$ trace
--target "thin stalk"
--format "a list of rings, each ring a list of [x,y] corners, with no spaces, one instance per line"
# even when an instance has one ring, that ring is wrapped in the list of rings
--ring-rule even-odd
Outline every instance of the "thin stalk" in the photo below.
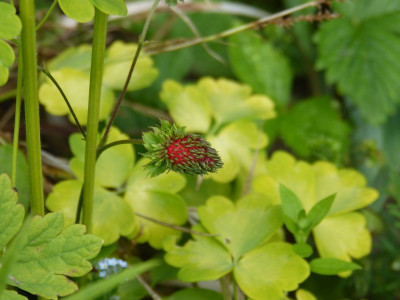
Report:
[[[88,114],[87,121],[86,142],[85,157],[84,174],[83,197],[83,213],[82,220],[84,225],[86,225],[88,234],[92,232],[93,195],[94,193],[95,170],[97,151],[97,141],[101,94],[104,63],[106,38],[107,32],[107,19],[108,15],[102,12],[96,8],[95,13],[92,49],[91,68],[90,76],[89,97]]]
[[[109,132],[116,116],[118,112],[120,106],[125,95],[130,81],[140,53],[143,46],[148,29],[151,20],[158,5],[161,0],[155,0],[146,19],[142,32],[139,38],[138,43],[137,49],[134,57],[126,80],[120,96],[116,103],[114,108],[110,119],[107,125],[103,136],[98,147],[102,147],[106,143]]]
[[[54,0],[52,4],[48,10],[46,14],[42,20],[40,22],[35,28],[36,31],[38,31],[47,20],[50,16],[52,12],[56,6],[58,2],[58,0]]]
[[[20,122],[21,111],[22,95],[22,87],[23,65],[23,60],[21,50],[21,45],[19,42],[18,51],[18,65],[17,86],[16,103],[14,123],[13,142],[12,168],[11,171],[11,178],[13,186],[17,185],[16,184],[17,168],[17,159],[19,142]]]
[[[151,297],[154,300],[162,300],[162,299],[155,291],[141,276],[137,276],[136,278],[137,280],[148,293]]]
[[[127,144],[143,144],[143,140],[139,139],[129,139],[127,140],[121,140],[113,142],[98,148],[97,153],[97,157],[99,157],[101,153],[108,149],[109,148],[120,145]]]
[[[234,300],[238,300],[238,293],[237,289],[238,290],[236,282],[233,282],[233,298]]]
[[[44,215],[44,200],[43,191],[42,168],[41,155],[40,124],[38,94],[37,67],[36,39],[35,24],[35,10],[34,1],[30,0],[19,0],[20,16],[22,24],[21,41],[23,61],[24,70],[23,73],[23,87],[25,102],[26,130],[27,149],[30,180],[31,202],[32,213],[35,215]]]
[[[230,285],[231,281],[230,280],[229,275],[226,275],[219,279],[221,288],[222,295],[223,293],[224,300],[232,300],[232,298],[230,290]]]
[[[136,212],[135,211],[135,215],[137,215],[139,217],[159,225],[179,231],[192,234],[193,235],[197,235],[209,237],[213,237],[220,236],[217,234],[213,234],[202,232],[197,231],[189,229],[188,228],[173,224],[172,224],[158,220],[148,216],[146,216],[140,213]]]
[[[305,9],[309,7],[317,6],[323,3],[329,2],[329,0],[315,0],[317,1],[312,1],[287,9],[280,12],[263,17],[255,21],[250,22],[243,25],[232,28],[222,32],[205,37],[200,37],[193,39],[177,43],[172,45],[167,42],[152,46],[149,46],[146,50],[147,53],[151,55],[173,51],[193,46],[210,42],[218,40],[250,29],[258,28],[286,16]]]
[[[64,100],[78,128],[85,139],[86,137],[86,136],[85,132],[78,119],[69,101],[60,85],[58,83],[47,68],[43,68],[39,67],[39,70],[49,78],[56,87],[60,93]]]

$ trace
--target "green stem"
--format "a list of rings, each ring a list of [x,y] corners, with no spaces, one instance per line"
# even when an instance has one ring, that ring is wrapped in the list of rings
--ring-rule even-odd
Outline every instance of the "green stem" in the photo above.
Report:
[[[21,109],[22,95],[21,97],[22,91],[22,87],[23,65],[23,59],[21,51],[21,45],[19,42],[18,49],[18,67],[17,84],[16,105],[14,122],[13,143],[12,167],[11,174],[11,178],[13,186],[17,185],[16,184],[17,168],[17,160],[19,141],[20,123]]]
[[[44,215],[44,200],[43,191],[42,170],[41,153],[40,130],[39,104],[38,99],[37,64],[36,43],[35,20],[35,12],[34,1],[30,0],[20,0],[20,16],[22,24],[21,41],[23,61],[24,70],[23,73],[23,87],[25,102],[26,133],[28,161],[29,167],[32,213],[35,215]]]
[[[58,0],[54,0],[52,4],[44,17],[40,22],[35,28],[36,31],[38,31],[47,20],[50,16],[52,12],[56,6],[58,2]]]
[[[225,300],[232,300],[231,294],[230,291],[230,282],[229,275],[226,275],[219,279],[220,283],[221,289],[224,299]]]
[[[90,75],[89,98],[86,138],[85,160],[84,171],[83,200],[83,213],[82,222],[86,225],[88,234],[92,232],[92,223],[93,201],[95,174],[95,170],[97,151],[97,141],[101,94],[104,63],[106,38],[107,32],[107,19],[108,15],[102,12],[96,8],[94,22],[94,28],[92,48],[91,69]]]
[[[140,139],[129,139],[127,140],[121,140],[113,142],[98,148],[97,153],[97,157],[99,157],[101,153],[108,149],[109,148],[120,145],[125,144],[143,144],[143,141]]]
[[[238,300],[238,290],[237,285],[235,281],[233,281],[233,298],[234,300]]]
[[[49,78],[56,87],[60,93],[64,100],[78,128],[85,139],[86,137],[86,136],[85,132],[78,119],[69,101],[61,87],[55,79],[47,68],[43,68],[39,67],[39,70]]]
[[[107,125],[103,136],[99,144],[100,148],[106,143],[109,132],[116,116],[118,112],[120,106],[125,95],[130,81],[142,48],[144,43],[150,22],[155,11],[160,1],[161,0],[155,0],[151,8],[147,17],[141,34],[138,41],[138,44],[135,55],[132,62],[129,72],[120,96],[114,108],[109,121]]]

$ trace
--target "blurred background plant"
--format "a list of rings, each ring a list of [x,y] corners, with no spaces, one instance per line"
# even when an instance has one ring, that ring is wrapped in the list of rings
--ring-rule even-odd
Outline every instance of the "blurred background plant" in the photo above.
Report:
[[[163,297],[170,299],[222,299],[221,294],[210,291],[216,285],[201,282],[193,287],[184,281],[222,280],[236,280],[243,291],[253,299],[263,299],[264,288],[249,284],[245,278],[253,276],[249,270],[253,261],[265,263],[283,253],[294,255],[284,241],[294,244],[294,233],[282,228],[283,221],[274,216],[274,206],[282,203],[277,186],[282,183],[295,193],[308,214],[313,205],[330,194],[337,193],[331,212],[313,232],[309,243],[315,250],[313,256],[334,257],[359,263],[364,270],[329,277],[310,272],[305,260],[295,255],[288,272],[299,272],[272,291],[278,296],[301,299],[324,299],[400,299],[400,254],[400,130],[400,60],[400,2],[393,0],[321,1],[287,16],[262,24],[254,23],[245,31],[223,35],[230,30],[293,7],[313,2],[304,0],[186,1],[170,9],[162,2],[149,29],[148,37],[109,137],[109,142],[129,138],[140,138],[143,131],[165,119],[187,127],[188,131],[204,134],[221,155],[224,166],[218,173],[200,178],[171,173],[148,179],[142,170],[146,160],[138,158],[145,150],[142,145],[125,145],[112,148],[100,156],[96,166],[93,232],[104,240],[105,245],[94,262],[95,270],[90,281],[108,277],[134,263],[166,254],[166,261],[147,275],[120,285],[101,299],[139,299]],[[63,211],[66,226],[74,223],[83,176],[84,143],[59,92],[45,75],[40,77],[41,129],[45,180],[46,206],[49,211]],[[86,125],[91,47],[91,27],[94,9],[90,1],[81,1],[79,10],[67,0],[58,0],[59,4],[37,34],[39,65],[45,65],[63,89],[81,123]],[[151,1],[127,1],[128,17],[110,17],[100,113],[100,129],[104,130],[115,100],[121,92]],[[17,35],[18,23],[6,10],[0,9],[0,19],[8,21],[17,31],[8,33],[0,28],[0,159],[0,171],[11,175],[13,118],[17,76],[11,39]],[[21,138],[16,185],[21,203],[29,208],[29,190],[23,129]],[[261,235],[244,234],[228,220],[229,228],[213,223],[219,215],[230,214]],[[194,249],[203,254],[212,249],[220,259],[210,258],[210,270],[200,272],[195,262],[206,258],[187,255]],[[233,237],[225,248],[192,231]],[[36,0],[37,20],[42,19],[53,1]],[[255,222],[266,215],[273,221],[267,224]],[[327,235],[340,242],[333,245],[325,239]],[[238,257],[246,258],[242,264],[236,265]],[[249,243],[244,236],[253,241],[253,245],[242,248]],[[293,291],[301,283],[299,291],[287,293],[282,291]],[[205,37],[209,43],[199,43]],[[379,191],[379,195],[366,185]]]

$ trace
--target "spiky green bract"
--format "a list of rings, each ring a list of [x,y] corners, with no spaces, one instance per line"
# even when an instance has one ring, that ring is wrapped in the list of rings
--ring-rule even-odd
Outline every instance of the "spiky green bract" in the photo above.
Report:
[[[153,127],[153,132],[147,132],[143,134],[144,147],[149,151],[143,155],[151,160],[145,167],[145,171],[151,176],[156,176],[170,170],[191,175],[203,175],[216,172],[223,164],[220,157],[215,149],[211,147],[210,143],[201,136],[197,134],[189,133],[185,133],[185,128],[172,124],[167,121],[162,120],[160,127]]]

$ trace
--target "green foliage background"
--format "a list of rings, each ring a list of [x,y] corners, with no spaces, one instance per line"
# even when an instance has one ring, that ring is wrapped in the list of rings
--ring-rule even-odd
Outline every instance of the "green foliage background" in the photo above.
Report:
[[[207,285],[188,289],[165,286],[169,281],[195,282],[231,279],[250,299],[394,299],[400,297],[399,265],[400,187],[400,60],[400,3],[394,0],[344,0],[298,12],[288,19],[263,27],[234,34],[223,40],[170,52],[151,55],[152,43],[194,38],[193,25],[201,36],[209,36],[254,20],[251,16],[193,11],[184,11],[191,23],[168,11],[159,11],[151,24],[147,43],[138,61],[132,80],[108,142],[141,137],[141,133],[165,118],[205,136],[221,155],[224,166],[219,172],[200,178],[170,172],[153,178],[146,177],[142,167],[148,162],[140,156],[146,150],[140,145],[120,145],[104,152],[97,161],[94,200],[93,232],[97,237],[83,234],[83,229],[74,223],[83,180],[85,142],[77,132],[72,117],[55,86],[46,77],[40,77],[39,98],[42,108],[42,144],[53,160],[45,161],[46,207],[49,213],[31,227],[54,230],[39,245],[45,256],[38,258],[28,241],[18,255],[13,271],[17,280],[6,283],[29,292],[51,298],[72,293],[77,287],[64,276],[81,276],[89,271],[88,258],[96,268],[85,280],[90,283],[119,274],[129,266],[153,257],[162,258],[162,263],[144,278],[155,291],[167,299],[224,299],[222,294],[209,290]],[[95,8],[112,15],[125,16],[127,11],[124,0],[93,0],[77,1],[59,0],[58,7],[38,34],[38,54],[64,90],[82,124],[86,125],[91,47],[91,35],[88,23],[93,18]],[[110,21],[100,111],[101,131],[110,116],[114,101],[121,92],[145,19],[137,16]],[[7,1],[0,1],[0,111],[4,116],[12,106],[8,92],[16,87],[13,43],[21,28],[16,12]],[[0,228],[12,228],[9,235],[0,233],[0,259],[6,257],[10,241],[22,225],[23,211],[5,176],[1,174],[0,182],[8,192],[0,200],[4,220],[15,213],[16,224],[8,227],[0,221]],[[265,15],[308,2],[304,0],[242,1],[232,1]],[[148,299],[148,291],[134,278],[115,287],[101,298]],[[30,203],[26,159],[21,151],[18,155],[17,198],[28,213]],[[12,123],[7,121],[0,128],[0,172],[11,173],[12,150],[8,133],[12,131]],[[82,239],[73,242],[77,249],[68,249],[83,261],[79,268],[70,271],[71,262],[50,261],[54,249],[79,235]],[[72,29],[57,24],[65,15],[81,23]],[[43,15],[52,2],[41,0],[36,2],[38,16]],[[27,278],[27,264],[22,255],[37,262],[40,267],[28,266],[36,271]],[[0,299],[22,299],[19,295],[7,289]],[[294,19],[305,14],[312,19],[307,22]],[[94,258],[101,245],[100,237],[105,244],[98,257]],[[48,279],[43,289],[37,278]],[[85,251],[79,247],[91,238]],[[181,232],[181,226],[193,232]]]

